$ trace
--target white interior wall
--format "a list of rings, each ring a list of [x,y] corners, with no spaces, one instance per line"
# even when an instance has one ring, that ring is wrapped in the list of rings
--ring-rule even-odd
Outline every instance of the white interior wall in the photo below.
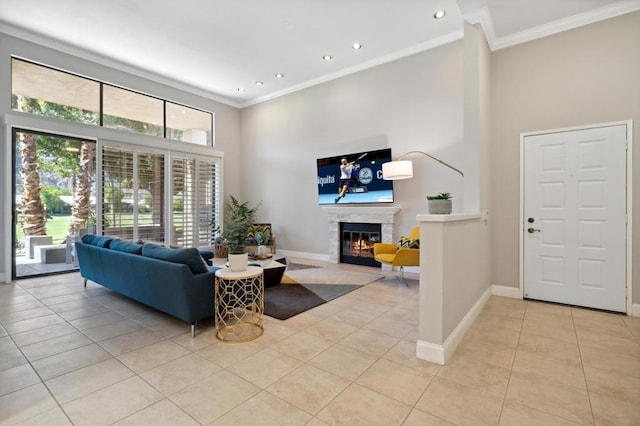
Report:
[[[634,119],[636,130],[640,121],[640,12],[635,12],[495,52],[492,59],[492,152],[491,215],[494,225],[492,231],[492,284],[517,287],[519,283],[519,155],[520,133]],[[640,174],[636,173],[633,179],[634,218],[633,249],[637,254],[640,249]],[[633,281],[634,304],[640,302],[640,274],[635,274]],[[636,149],[633,163],[636,170],[640,165],[640,150]],[[640,268],[640,262],[636,260],[633,265]]]
[[[321,256],[329,252],[327,215],[317,203],[316,158],[391,147],[394,159],[411,150],[426,151],[456,166],[463,167],[463,43],[458,41],[422,53],[297,92],[274,100],[241,110],[242,168],[251,179],[244,182],[243,192],[251,202],[263,201],[259,214],[261,220],[272,223],[281,247],[291,251]],[[412,179],[394,182],[395,201],[392,205],[403,209],[397,216],[396,239],[416,226],[416,214],[426,212],[426,195],[434,193],[451,191],[454,195],[454,211],[461,212],[463,207],[463,180],[460,175],[428,158],[420,155],[408,157],[414,162],[414,175]]]

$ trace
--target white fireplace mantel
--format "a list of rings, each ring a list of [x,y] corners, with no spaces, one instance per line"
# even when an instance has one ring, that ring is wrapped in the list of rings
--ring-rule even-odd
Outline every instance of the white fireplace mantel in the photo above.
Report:
[[[392,242],[395,220],[395,216],[400,210],[400,208],[394,207],[324,207],[323,210],[327,213],[327,217],[329,225],[329,261],[333,263],[338,263],[340,255],[340,223],[372,223],[381,224],[381,242]]]

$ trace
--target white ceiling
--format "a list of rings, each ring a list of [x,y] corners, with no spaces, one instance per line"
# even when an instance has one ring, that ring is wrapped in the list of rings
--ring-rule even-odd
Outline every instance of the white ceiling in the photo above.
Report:
[[[497,49],[610,17],[640,9],[640,0],[184,0],[120,0],[98,1],[74,0],[1,0],[0,5],[0,31],[38,42],[42,41],[68,52],[92,58],[120,68],[133,69],[145,76],[151,76],[234,106],[246,106],[431,48],[462,37],[463,18],[483,25],[492,49]],[[444,19],[436,20],[431,16],[438,8],[448,11]],[[354,42],[362,43],[362,49],[356,51],[351,47]],[[334,56],[330,62],[321,59],[326,53]],[[275,73],[283,73],[285,78],[276,80]]]

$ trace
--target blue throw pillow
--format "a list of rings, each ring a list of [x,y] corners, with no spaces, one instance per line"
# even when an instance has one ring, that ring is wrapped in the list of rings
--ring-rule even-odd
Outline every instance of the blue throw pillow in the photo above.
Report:
[[[109,248],[111,241],[115,238],[108,236],[95,236],[92,243],[93,245],[104,248]]]
[[[115,239],[114,237],[89,234],[82,236],[82,242],[86,244],[104,248],[109,248],[110,242]]]
[[[196,248],[189,248],[175,249],[167,248],[154,244],[147,243],[142,246],[142,255],[148,257],[175,263],[186,264],[194,274],[204,273],[209,271],[208,267]]]
[[[143,246],[141,245],[126,241],[116,239],[111,241],[110,246],[109,246],[111,250],[129,253],[139,255],[141,255]]]
[[[93,241],[95,237],[95,235],[91,234],[87,234],[83,236],[82,237],[81,239],[84,244],[93,245]]]

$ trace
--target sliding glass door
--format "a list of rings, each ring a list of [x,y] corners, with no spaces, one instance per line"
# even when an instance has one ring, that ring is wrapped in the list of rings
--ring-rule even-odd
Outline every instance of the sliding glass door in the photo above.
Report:
[[[95,185],[96,141],[77,139],[58,135],[15,129],[13,133],[14,159],[13,186],[13,278],[19,278],[77,270],[73,248],[73,239],[87,227],[92,227],[95,220]]]

